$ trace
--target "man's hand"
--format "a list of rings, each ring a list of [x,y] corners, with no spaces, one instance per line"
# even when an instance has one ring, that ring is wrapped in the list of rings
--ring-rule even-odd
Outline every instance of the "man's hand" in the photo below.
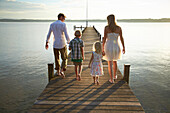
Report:
[[[66,43],[69,44],[71,42],[69,41]]]
[[[46,42],[45,49],[48,50],[49,46],[48,47],[48,42]]]

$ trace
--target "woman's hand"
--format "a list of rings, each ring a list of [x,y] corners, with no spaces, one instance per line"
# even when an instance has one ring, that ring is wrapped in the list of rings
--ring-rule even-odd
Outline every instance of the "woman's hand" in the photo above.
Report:
[[[123,53],[124,55],[125,53],[125,49],[124,47],[122,51]]]
[[[105,52],[103,50],[102,55],[105,56]]]
[[[49,48],[48,43],[47,42],[45,46],[46,50]]]

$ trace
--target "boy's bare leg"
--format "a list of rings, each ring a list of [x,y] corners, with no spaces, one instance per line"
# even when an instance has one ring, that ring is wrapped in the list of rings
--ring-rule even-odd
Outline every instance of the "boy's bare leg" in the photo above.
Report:
[[[76,80],[80,80],[78,78],[78,74],[77,65],[75,65],[75,68]]]
[[[81,75],[82,69],[82,65],[79,65],[79,74],[78,75],[80,81],[81,79]]]

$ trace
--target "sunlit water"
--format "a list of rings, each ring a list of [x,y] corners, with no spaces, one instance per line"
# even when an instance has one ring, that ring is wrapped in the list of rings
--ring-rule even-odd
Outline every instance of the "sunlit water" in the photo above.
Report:
[[[0,23],[0,112],[25,112],[31,107],[35,100],[43,90],[47,84],[48,81],[47,76],[47,63],[54,62],[52,47],[52,37],[49,51],[45,50],[44,47],[46,36],[49,26],[49,22],[40,23],[32,22],[21,22],[17,23],[13,22],[9,23]],[[169,97],[170,93],[170,39],[170,23],[117,23],[122,27],[125,43],[126,49],[126,53],[118,63],[119,68],[123,73],[123,64],[131,64],[130,77],[130,85],[133,91],[142,104],[146,112],[150,113],[165,112],[170,112],[170,101]],[[85,23],[75,22],[67,22],[67,26],[70,37],[73,38],[74,31],[73,28],[74,25],[85,25]],[[106,22],[93,22],[88,25],[95,25],[97,29],[101,32],[103,37],[103,32]]]

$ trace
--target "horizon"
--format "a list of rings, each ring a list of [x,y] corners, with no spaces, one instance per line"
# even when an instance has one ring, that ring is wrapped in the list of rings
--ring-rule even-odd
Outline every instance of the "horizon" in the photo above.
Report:
[[[14,20],[59,20],[57,19],[46,19],[42,18],[44,19],[40,18],[35,19],[33,18],[19,18],[21,19],[15,18],[0,18],[0,20],[4,19],[5,21],[5,19]],[[155,20],[166,19],[170,19],[170,18],[131,18],[127,19],[125,18],[123,19],[115,19],[118,20],[134,20],[132,19],[137,20],[141,20],[144,19],[142,20],[147,19],[149,20],[150,19]],[[66,21],[69,20],[87,20],[85,19],[66,19]],[[90,20],[108,20],[106,19],[87,19]]]
[[[0,18],[17,19],[57,19],[58,12],[59,13],[64,13],[67,17],[68,19],[73,20],[82,20],[86,19],[86,0],[49,0],[51,1],[43,0],[0,0]],[[106,17],[110,14],[115,14],[116,19],[150,19],[148,18],[155,19],[166,18],[170,18],[169,9],[170,11],[170,1],[168,0],[138,0],[139,1],[133,0],[128,0],[130,1],[122,0],[118,1],[114,0],[99,0],[101,1],[95,0],[89,0],[88,3],[88,8],[89,12],[88,15],[89,19],[102,19],[100,20],[106,19]]]

